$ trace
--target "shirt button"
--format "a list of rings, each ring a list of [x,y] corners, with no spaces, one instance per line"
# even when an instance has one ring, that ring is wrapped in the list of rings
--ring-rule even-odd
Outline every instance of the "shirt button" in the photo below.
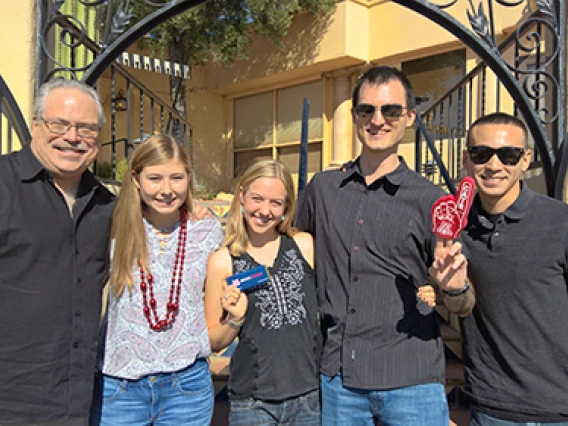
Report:
[[[356,310],[355,308],[352,308],[349,310],[350,314],[355,314]]]
[[[361,219],[360,219],[356,222],[360,225],[361,225],[365,222]]]
[[[354,282],[358,282],[359,278],[358,280],[358,277],[353,277],[352,280]]]
[[[81,284],[82,280],[80,277],[78,278],[77,278],[76,282],[78,283],[76,284]]]
[[[80,310],[76,310],[75,312],[75,316],[79,317],[81,316],[81,312]]]
[[[495,238],[496,237],[499,236],[499,232],[498,231],[494,233]]]
[[[355,246],[353,247],[354,251],[359,251],[359,246]]]
[[[73,348],[77,349],[79,347],[79,343],[78,342],[74,342],[73,344]]]

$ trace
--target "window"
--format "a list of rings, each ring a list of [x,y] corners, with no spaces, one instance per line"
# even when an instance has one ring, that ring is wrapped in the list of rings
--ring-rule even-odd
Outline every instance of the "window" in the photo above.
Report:
[[[275,90],[241,98],[235,99],[234,112],[235,119],[234,144],[234,176],[239,178],[251,163],[261,159],[278,159],[288,166],[293,174],[297,174],[299,170],[300,146],[302,119],[303,98],[307,98],[309,102],[308,135],[308,173],[312,174],[321,170],[322,160],[323,122],[322,80]]]

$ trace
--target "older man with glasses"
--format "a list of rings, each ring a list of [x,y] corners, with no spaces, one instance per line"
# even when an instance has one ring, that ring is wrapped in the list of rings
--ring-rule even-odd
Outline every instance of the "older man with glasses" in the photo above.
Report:
[[[53,80],[40,88],[35,104],[31,142],[20,151],[0,157],[0,324],[0,425],[87,426],[93,389],[103,282],[105,273],[113,197],[88,170],[100,150],[99,132],[104,122],[102,106],[95,90],[76,81]]]
[[[297,227],[313,234],[316,242],[317,283],[319,288],[321,319],[325,340],[321,369],[322,409],[322,425],[375,425],[378,419],[384,425],[448,426],[448,407],[445,392],[445,363],[442,342],[433,309],[417,299],[417,291],[428,282],[428,270],[430,266],[445,293],[444,302],[451,311],[464,315],[470,312],[475,299],[466,279],[466,262],[459,243],[439,241],[432,232],[430,213],[433,203],[445,192],[409,169],[397,151],[406,129],[412,126],[415,116],[415,100],[411,85],[402,72],[390,67],[374,67],[365,72],[356,85],[353,94],[353,119],[362,148],[361,156],[343,170],[327,171],[316,174],[301,195],[297,217]]]
[[[532,153],[527,144],[528,133],[524,123],[515,117],[502,113],[495,113],[482,117],[471,125],[463,158],[464,166],[476,182],[478,191],[462,239],[469,253],[468,275],[476,290],[477,302],[473,312],[462,320],[462,334],[466,372],[466,391],[471,400],[471,424],[475,426],[544,425],[568,425],[568,205],[532,191],[520,178],[530,165]]]

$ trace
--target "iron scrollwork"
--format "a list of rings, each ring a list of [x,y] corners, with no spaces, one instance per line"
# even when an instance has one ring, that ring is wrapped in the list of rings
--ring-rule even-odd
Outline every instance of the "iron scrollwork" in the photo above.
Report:
[[[41,32],[39,50],[40,54],[47,63],[47,71],[40,77],[40,81],[46,81],[56,75],[63,75],[68,78],[78,79],[78,73],[87,71],[91,66],[95,57],[107,48],[127,30],[133,15],[133,10],[129,0],[121,0],[118,4],[112,0],[73,0],[84,7],[85,16],[89,16],[97,25],[96,31],[100,30],[100,34],[92,38],[97,43],[96,48],[87,45],[85,41],[89,36],[87,23],[76,14],[66,13],[62,9],[66,0],[52,0],[47,2],[47,11],[40,24]],[[68,62],[53,54],[53,41],[62,49],[66,49],[70,56],[76,54],[79,49],[84,49],[81,63],[72,60]],[[144,0],[145,3],[157,9],[168,7],[178,2],[178,0]],[[54,37],[54,31],[58,26],[58,32]],[[64,57],[68,55],[57,55]]]
[[[514,58],[515,64],[504,61],[510,70],[517,75],[528,97],[535,102],[535,109],[543,124],[551,124],[559,119],[559,115],[563,109],[558,103],[552,111],[548,106],[539,106],[538,101],[544,99],[553,90],[557,91],[559,87],[559,82],[547,68],[556,62],[560,54],[561,38],[559,17],[552,1],[548,0],[535,0],[537,11],[531,10],[531,2],[527,0],[527,9],[530,13],[527,18],[518,25],[516,31],[516,44],[519,52],[525,54],[524,58],[518,55]],[[471,27],[491,48],[496,48],[496,41],[494,36],[489,34],[488,26],[488,19],[484,12],[482,3],[479,3],[478,12],[467,12]],[[498,4],[508,7],[515,7],[521,5],[523,0],[515,1],[495,0]],[[553,46],[552,51],[549,46],[545,54],[541,51],[545,45],[544,29],[548,35],[548,44]],[[530,55],[534,55],[530,64],[525,59]],[[475,10],[473,3],[469,0],[471,9]],[[492,7],[491,1],[488,7]]]

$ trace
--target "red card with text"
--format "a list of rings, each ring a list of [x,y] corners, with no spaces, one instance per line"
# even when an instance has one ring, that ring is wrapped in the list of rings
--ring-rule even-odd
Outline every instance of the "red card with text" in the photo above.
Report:
[[[473,201],[475,186],[474,178],[466,177],[461,182],[456,196],[450,194],[442,197],[434,203],[431,210],[432,220],[432,231],[442,238],[451,239],[456,239],[467,224],[467,218]]]

